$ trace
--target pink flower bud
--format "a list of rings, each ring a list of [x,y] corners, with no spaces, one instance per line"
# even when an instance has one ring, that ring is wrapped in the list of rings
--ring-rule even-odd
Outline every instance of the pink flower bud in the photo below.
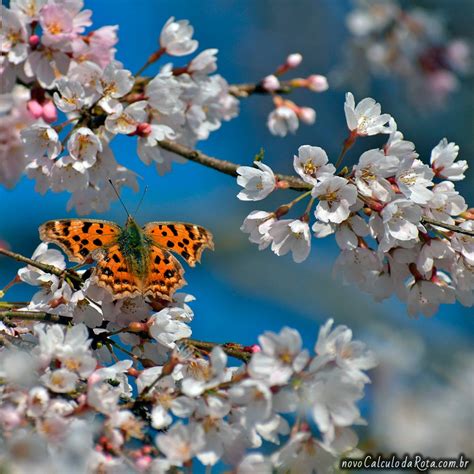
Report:
[[[43,108],[41,104],[37,101],[33,99],[33,100],[28,101],[27,106],[27,108],[30,114],[33,118],[38,119],[42,116],[43,112]]]
[[[51,123],[56,121],[57,119],[57,110],[54,104],[50,99],[43,104],[43,115],[42,113],[43,118],[47,123]]]
[[[262,81],[262,86],[265,90],[270,91],[275,91],[279,89],[280,87],[280,83],[278,79],[275,75],[267,75]]]
[[[286,60],[286,65],[290,68],[295,68],[299,66],[303,59],[303,56],[299,53],[293,53],[288,56]]]
[[[31,48],[36,48],[36,47],[40,42],[40,38],[38,35],[34,34],[30,36],[29,41],[28,41]]]
[[[251,352],[254,353],[261,352],[261,347],[257,344],[255,344],[251,346]]]
[[[316,92],[322,92],[328,89],[328,82],[326,77],[322,75],[312,75],[307,78],[308,88],[313,91]]]
[[[141,456],[136,462],[136,466],[140,471],[144,471],[148,468],[152,461],[152,458],[149,456]]]
[[[316,118],[316,111],[313,109],[309,107],[302,107],[298,110],[297,114],[299,118],[303,123],[308,124],[312,124],[315,122]]]
[[[152,131],[151,126],[149,123],[143,122],[138,124],[136,129],[135,134],[141,137],[145,137],[149,135],[151,132]]]

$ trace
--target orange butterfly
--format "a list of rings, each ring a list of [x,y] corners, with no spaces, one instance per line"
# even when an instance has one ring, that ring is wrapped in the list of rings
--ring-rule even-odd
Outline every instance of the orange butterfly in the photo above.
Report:
[[[212,234],[204,228],[193,224],[173,222],[153,222],[146,224],[143,228],[139,227],[133,218],[129,216],[123,228],[113,222],[89,219],[65,219],[48,221],[39,227],[40,238],[46,242],[53,242],[63,249],[71,261],[83,264],[97,262],[93,275],[96,283],[113,294],[115,298],[133,297],[139,295],[156,299],[171,300],[175,291],[185,285],[184,270],[179,261],[171,252],[177,253],[191,266],[195,266],[205,248],[214,249]]]

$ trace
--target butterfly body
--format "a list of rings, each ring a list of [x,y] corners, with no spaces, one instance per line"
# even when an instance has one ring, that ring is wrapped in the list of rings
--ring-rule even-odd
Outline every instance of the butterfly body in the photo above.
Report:
[[[199,261],[204,248],[213,248],[212,234],[204,228],[193,224],[173,222],[152,222],[140,227],[133,218],[129,216],[124,227],[108,221],[88,219],[65,219],[49,221],[40,226],[39,230],[41,239],[46,242],[53,242],[62,248],[73,262],[84,263],[98,262],[93,273],[96,284],[110,291],[115,298],[131,297],[139,295],[156,299],[171,300],[174,292],[185,284],[183,268],[178,260],[171,252],[178,254],[192,267]]]
[[[148,237],[145,234],[132,217],[129,217],[124,228],[122,228],[117,238],[118,245],[125,259],[128,266],[134,273],[142,278],[146,275],[149,265],[150,246],[153,245],[153,241]]]

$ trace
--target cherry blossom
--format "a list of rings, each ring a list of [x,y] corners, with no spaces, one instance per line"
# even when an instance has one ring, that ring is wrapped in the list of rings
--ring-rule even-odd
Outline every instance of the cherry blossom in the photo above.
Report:
[[[255,167],[240,166],[237,170],[238,175],[237,183],[244,188],[237,196],[240,200],[247,201],[257,201],[265,198],[275,189],[275,177],[271,168],[262,162],[256,161],[254,163]]]
[[[160,36],[160,46],[169,54],[175,56],[184,56],[192,53],[198,48],[198,42],[192,38],[194,30],[187,20],[175,21],[174,17],[170,17],[163,27]]]
[[[324,222],[340,223],[349,217],[350,212],[350,208],[356,201],[357,193],[357,189],[344,178],[336,176],[330,176],[323,180],[313,188],[312,194],[320,200],[315,212],[315,217]]]
[[[440,141],[440,143],[432,150],[431,155],[430,162],[434,172],[439,177],[453,181],[461,180],[465,178],[464,173],[468,166],[465,160],[455,162],[460,148],[453,142],[448,143],[447,139],[445,138]]]
[[[316,185],[319,179],[325,174],[332,175],[335,171],[334,165],[328,162],[328,157],[325,151],[321,148],[307,145],[299,147],[297,157],[295,154],[293,163],[295,171],[301,176],[301,178],[310,184]]]
[[[272,241],[271,247],[273,252],[278,255],[284,255],[290,251],[292,252],[293,260],[298,263],[306,259],[310,251],[310,231],[309,226],[305,221],[286,219],[284,220],[279,220],[271,224],[268,230],[268,234]]]
[[[390,133],[393,131],[390,125],[386,125],[389,121],[391,117],[389,114],[381,114],[381,105],[371,98],[365,98],[356,105],[354,97],[352,93],[348,92],[346,95],[346,101],[344,105],[344,109],[346,117],[347,125],[350,131],[357,135],[363,136],[368,135],[375,135],[381,133]]]
[[[272,111],[268,118],[267,125],[271,133],[282,137],[286,136],[288,132],[295,133],[299,126],[299,122],[298,117],[294,110],[285,106],[281,106]]]

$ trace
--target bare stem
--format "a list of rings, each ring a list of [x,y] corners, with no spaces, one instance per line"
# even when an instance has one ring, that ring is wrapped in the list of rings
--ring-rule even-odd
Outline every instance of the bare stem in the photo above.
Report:
[[[141,75],[150,65],[154,63],[165,53],[165,49],[161,48],[155,52],[151,54],[143,66],[135,73],[135,77],[137,77]]]
[[[352,146],[355,142],[357,135],[352,132],[351,132],[347,139],[344,142],[343,147],[335,165],[336,169],[338,169],[341,164],[346,153]]]
[[[454,232],[467,235],[472,236],[474,237],[474,231],[466,229],[460,227],[455,225],[447,224],[443,223],[431,218],[424,216],[422,218],[422,222],[430,225],[434,225]]]
[[[0,254],[2,254],[17,261],[28,264],[45,272],[53,274],[59,277],[63,277],[66,275],[73,280],[78,283],[83,283],[83,280],[76,274],[67,270],[62,270],[56,267],[40,262],[33,260],[22,255],[5,249],[0,247]]]
[[[7,321],[13,319],[18,319],[28,321],[33,321],[51,323],[62,324],[67,325],[71,320],[70,318],[63,316],[44,312],[28,311],[20,311],[10,310],[6,311],[0,310],[0,321]]]
[[[213,347],[220,346],[226,354],[247,363],[251,359],[251,354],[247,351],[245,351],[241,345],[232,343],[220,344],[212,342],[204,341],[197,340],[188,338],[183,340],[183,342],[198,349],[202,349],[208,352],[212,351]]]
[[[166,140],[163,140],[158,143],[160,147],[166,150],[181,156],[189,160],[205,166],[211,168],[215,169],[225,174],[232,176],[237,176],[237,168],[242,165],[209,156],[197,150],[192,149],[180,144]],[[276,176],[279,181],[286,181],[291,189],[300,191],[304,190],[305,191],[311,188],[309,184],[294,176],[278,174]]]
[[[266,94],[268,95],[276,93],[279,94],[286,94],[291,92],[295,88],[290,81],[280,81],[280,88],[275,91],[269,91],[263,87],[261,83],[248,83],[234,84],[229,86],[229,93],[234,96],[238,98],[245,98],[253,94]]]

